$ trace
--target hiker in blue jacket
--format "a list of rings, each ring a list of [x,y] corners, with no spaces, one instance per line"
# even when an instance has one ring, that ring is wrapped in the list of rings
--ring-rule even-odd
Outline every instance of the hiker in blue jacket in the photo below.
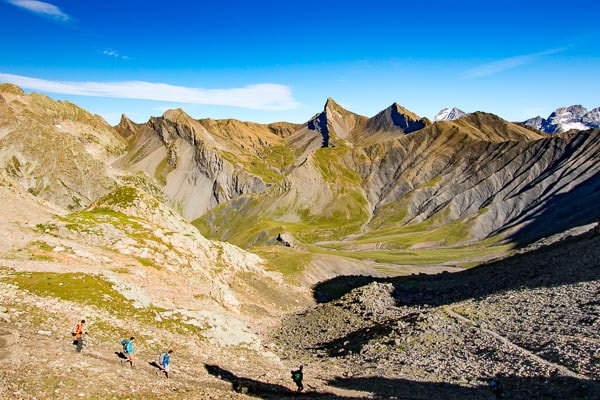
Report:
[[[170,361],[171,353],[174,352],[170,349],[169,351],[165,353],[161,353],[159,356],[158,363],[161,370],[165,372],[167,378],[170,378]]]
[[[123,339],[121,343],[123,347],[123,352],[126,358],[126,360],[121,360],[121,364],[129,362],[131,364],[131,368],[134,368],[135,364],[134,352],[134,348],[133,343],[134,337],[130,337],[130,339],[129,340]]]

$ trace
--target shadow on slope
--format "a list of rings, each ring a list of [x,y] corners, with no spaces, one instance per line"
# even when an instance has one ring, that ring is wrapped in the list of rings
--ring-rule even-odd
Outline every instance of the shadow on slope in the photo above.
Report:
[[[600,228],[596,227],[591,232],[522,254],[518,254],[507,258],[467,270],[450,274],[446,272],[434,275],[424,275],[387,278],[377,278],[365,276],[342,276],[320,283],[313,288],[313,296],[317,302],[322,303],[338,299],[352,290],[373,282],[392,283],[394,287],[394,297],[398,305],[424,305],[439,306],[453,303],[472,298],[480,298],[488,295],[513,289],[552,287],[600,279]]]
[[[580,399],[593,399],[598,393],[598,383],[560,376],[550,378],[540,377],[528,377],[500,376],[495,379],[498,384],[498,391],[492,391],[488,380],[481,380],[479,386],[469,387],[446,382],[423,382],[404,379],[394,379],[375,376],[367,377],[336,378],[327,382],[328,386],[373,394],[368,398],[377,399],[421,399],[425,400],[470,399],[476,400],[485,399],[563,399],[567,398]],[[296,399],[300,398],[346,400],[364,398],[364,396],[358,397],[342,396],[324,392],[310,391],[298,393],[282,385],[265,382],[236,375],[232,372],[215,365],[204,364],[208,373],[231,384],[234,391],[244,393],[257,398],[268,399]]]
[[[590,224],[597,221],[600,217],[600,210],[597,206],[600,202],[600,171],[568,192],[552,196],[540,209],[525,217],[530,222],[507,238],[508,241],[516,243],[518,247],[528,244],[540,238],[550,236],[578,226]],[[513,226],[523,221],[522,218],[512,224]],[[535,181],[530,184],[535,186]]]
[[[347,335],[329,342],[320,344],[313,349],[318,350],[325,350],[329,357],[344,357],[354,353],[359,354],[364,345],[379,337],[384,337],[390,334],[393,330],[392,325],[387,321],[384,323],[376,324],[376,325],[356,330]]]
[[[345,397],[332,394],[313,391],[306,391],[298,393],[285,386],[277,384],[265,382],[254,379],[238,376],[231,372],[216,365],[205,364],[205,368],[209,374],[225,381],[230,382],[234,391],[250,395],[254,397],[266,399],[292,399],[301,398],[324,399],[345,400],[354,399],[354,397]]]
[[[539,377],[526,377],[502,376],[496,378],[497,390],[492,391],[488,381],[481,381],[480,385],[475,387],[466,387],[444,382],[422,382],[403,379],[394,379],[379,377],[338,378],[327,382],[331,386],[352,390],[364,391],[373,393],[373,399],[421,399],[426,400],[469,399],[477,400],[484,399],[561,399],[597,399],[600,393],[598,383],[567,377],[555,377],[551,378]]]

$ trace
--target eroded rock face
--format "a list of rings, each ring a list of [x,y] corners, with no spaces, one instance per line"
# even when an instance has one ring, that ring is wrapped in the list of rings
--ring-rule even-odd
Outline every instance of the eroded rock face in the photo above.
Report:
[[[470,217],[472,238],[481,239],[519,225],[535,224],[520,236],[524,239],[531,239],[536,235],[543,236],[573,226],[594,221],[597,216],[592,204],[599,200],[600,172],[597,155],[600,150],[600,130],[584,132],[569,138],[550,138],[531,141],[492,143],[454,135],[408,137],[397,142],[389,142],[365,149],[375,159],[365,174],[365,188],[370,202],[377,208],[402,200],[406,216],[403,223],[424,221],[439,213],[450,221]]]
[[[245,193],[257,192],[267,187],[264,181],[258,176],[250,174],[234,162],[235,158],[227,160],[222,153],[227,150],[198,122],[192,119],[180,110],[171,110],[159,118],[152,118],[140,129],[133,152],[140,152],[136,157],[119,161],[119,165],[124,166],[128,162],[133,170],[141,170],[162,180],[164,184],[164,191],[176,209],[189,220],[195,219],[212,207]]]

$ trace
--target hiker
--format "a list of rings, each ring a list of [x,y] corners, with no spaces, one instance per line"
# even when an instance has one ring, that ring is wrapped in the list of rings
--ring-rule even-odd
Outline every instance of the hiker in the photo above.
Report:
[[[123,347],[123,352],[126,358],[125,360],[121,360],[121,364],[128,362],[131,364],[131,368],[134,368],[135,364],[134,349],[133,343],[134,337],[132,336],[129,340],[123,339],[122,339],[121,343]]]
[[[297,370],[295,370],[291,371],[292,379],[297,386],[297,392],[301,392],[304,388],[302,381],[303,377],[303,367],[301,364]]]
[[[491,380],[489,384],[491,391],[495,394],[497,398],[502,398],[504,397],[504,393],[498,381],[494,380]]]
[[[158,363],[161,370],[165,372],[167,378],[170,378],[170,358],[173,351],[170,349],[168,352],[159,354]]]
[[[82,319],[80,323],[76,324],[72,331],[72,334],[75,338],[76,346],[77,344],[76,351],[77,353],[81,353],[82,349],[84,345],[83,340],[85,322],[86,321]]]

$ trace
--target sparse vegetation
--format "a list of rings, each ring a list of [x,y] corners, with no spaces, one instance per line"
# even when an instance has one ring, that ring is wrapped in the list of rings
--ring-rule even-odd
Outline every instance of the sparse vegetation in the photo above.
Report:
[[[293,283],[296,283],[298,278],[300,277],[304,270],[310,263],[312,259],[312,254],[281,246],[267,246],[263,247],[257,247],[253,249],[255,253],[259,255],[267,261],[266,269],[282,273],[285,279]]]
[[[161,162],[158,165],[155,171],[155,177],[158,182],[162,185],[166,185],[167,181],[167,175],[174,170],[172,166],[168,163],[168,158],[166,155]]]
[[[167,318],[159,320],[155,318],[157,314],[166,311],[156,307],[136,308],[133,301],[129,300],[113,288],[112,284],[99,276],[79,273],[24,272],[20,273],[12,273],[9,277],[1,279],[9,282],[38,296],[54,298],[74,302],[104,310],[121,319],[131,318],[148,325],[154,325],[179,333],[195,334],[198,338],[202,338],[202,329],[198,327],[181,322],[177,319]]]

